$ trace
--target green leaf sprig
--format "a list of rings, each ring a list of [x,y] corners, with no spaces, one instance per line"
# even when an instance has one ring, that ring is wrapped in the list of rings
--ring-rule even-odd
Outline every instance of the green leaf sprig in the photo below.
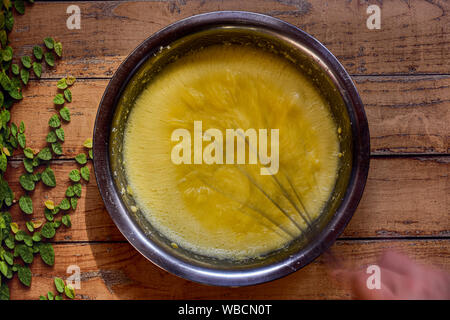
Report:
[[[56,293],[52,292],[53,291],[48,291],[47,295],[41,295],[39,299],[42,300],[64,300],[64,296],[69,299],[74,299],[75,297],[75,292],[74,288],[70,285],[65,283],[63,279],[56,277],[54,279],[54,284],[56,289]]]
[[[57,220],[52,217],[60,211],[58,205],[52,210],[45,209],[46,223],[31,218],[34,211],[32,194],[37,184],[41,180],[48,187],[56,186],[55,174],[48,162],[53,158],[52,152],[57,155],[63,153],[61,144],[65,138],[58,114],[53,118],[50,127],[54,127],[46,140],[51,144],[39,151],[31,149],[27,144],[25,123],[21,122],[17,125],[11,122],[10,112],[14,103],[22,99],[22,88],[30,83],[31,73],[40,78],[43,70],[42,61],[52,68],[55,64],[56,57],[62,57],[62,44],[48,37],[43,41],[47,52],[40,46],[34,46],[31,55],[20,57],[19,63],[12,63],[14,54],[13,48],[9,44],[8,36],[14,25],[13,9],[23,15],[26,7],[24,1],[20,0],[11,1],[3,0],[0,6],[0,43],[1,47],[0,64],[0,300],[10,299],[10,290],[7,282],[16,274],[20,282],[26,286],[31,286],[32,276],[30,265],[34,260],[34,255],[39,254],[45,264],[52,266],[55,261],[55,254],[52,244],[45,241],[54,237],[57,228],[62,224],[68,227],[71,225],[70,218],[65,214],[61,220]],[[20,176],[19,182],[24,191],[17,202],[15,196],[4,176],[8,166],[8,160],[17,148],[21,148],[24,156],[23,163],[26,172]],[[15,202],[27,217],[24,231],[20,229],[17,223],[13,222],[8,210]],[[63,88],[61,95],[68,102],[72,102],[72,94],[68,87],[75,82],[75,77],[67,77],[67,80],[62,81],[57,88]],[[67,198],[60,203],[61,211],[73,207],[73,202]],[[61,112],[61,116],[64,121],[70,121],[70,113],[67,107]],[[64,291],[67,297],[74,297],[73,289],[64,285]],[[74,196],[81,195],[81,185],[73,187]],[[44,171],[36,171],[41,166],[45,166]],[[47,221],[50,213],[52,222]],[[59,296],[54,294],[53,298],[57,300]]]

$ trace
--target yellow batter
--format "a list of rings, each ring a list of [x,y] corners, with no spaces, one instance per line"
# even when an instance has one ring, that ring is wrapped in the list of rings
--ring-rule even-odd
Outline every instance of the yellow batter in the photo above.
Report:
[[[339,148],[337,131],[327,104],[314,86],[290,62],[259,49],[236,46],[214,46],[194,53],[179,59],[161,72],[139,96],[129,116],[125,134],[123,159],[129,186],[139,209],[143,210],[150,222],[176,246],[183,247],[197,253],[220,258],[238,259],[256,257],[282,247],[306,229],[306,224],[296,209],[315,220],[335,186]],[[172,148],[178,143],[171,140],[172,131],[181,128],[188,129],[193,138],[194,121],[202,121],[203,129],[216,128],[224,132],[228,129],[279,129],[279,171],[274,175],[260,175],[261,164],[174,164],[171,159]],[[248,154],[255,149],[247,145]],[[204,148],[211,142],[203,142]]]

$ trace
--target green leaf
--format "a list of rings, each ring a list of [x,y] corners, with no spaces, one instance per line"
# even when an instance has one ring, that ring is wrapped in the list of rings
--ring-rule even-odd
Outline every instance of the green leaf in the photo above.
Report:
[[[5,26],[5,16],[3,11],[4,10],[0,11],[0,28],[6,35]],[[2,40],[2,46],[3,48],[6,44],[6,40]],[[1,3],[0,6],[1,8]]]
[[[86,181],[89,181],[90,177],[90,170],[88,166],[85,166],[80,169],[80,170],[82,178]]]
[[[6,61],[11,61],[13,57],[13,49],[9,46],[8,45],[2,53],[2,57],[3,61],[8,62]]]
[[[20,71],[20,69],[18,65],[16,64],[12,64],[11,66],[11,70],[14,75],[19,75]]]
[[[15,223],[11,223],[10,226],[11,230],[13,233],[17,233],[19,230],[18,225]]]
[[[26,138],[24,133],[19,132],[17,136],[17,139],[19,144],[21,148],[25,148],[26,146]]]
[[[11,133],[14,136],[16,136],[18,132],[18,129],[16,124],[12,122],[10,125]],[[3,96],[2,92],[1,94],[0,92],[0,96]],[[0,105],[2,105],[1,103]]]
[[[6,13],[6,17],[5,24],[8,31],[11,31],[13,27],[14,23],[14,19],[13,15],[11,11],[7,11]]]
[[[64,107],[60,109],[60,112],[59,110],[61,116],[65,121],[70,122],[70,110],[66,107]]]
[[[70,88],[69,90],[68,88],[64,90],[64,94],[65,98],[68,102],[72,102],[72,94],[70,90]]]
[[[32,175],[32,177],[33,181],[37,182],[41,180],[41,174],[42,173],[38,172]]]
[[[28,267],[24,266],[20,266],[19,268],[18,266],[18,277],[21,283],[29,287],[31,284],[31,280],[32,276],[31,271]]]
[[[14,263],[14,258],[12,253],[7,251],[5,251],[4,254],[4,258],[7,263],[12,266]]]
[[[53,223],[53,225],[55,229],[60,227],[61,223],[61,222],[60,218],[59,220],[55,220]]]
[[[49,243],[41,243],[39,246],[39,250],[41,258],[47,265],[52,266],[54,265],[54,250],[51,244]]]
[[[60,295],[56,295],[55,297],[55,301],[62,301],[63,299],[64,298]]]
[[[62,56],[62,52],[63,48],[62,47],[62,43],[60,42],[56,42],[54,45],[54,50],[56,54],[60,57]]]
[[[56,181],[55,176],[53,170],[49,167],[47,167],[42,173],[42,179],[43,183],[47,186],[54,187],[56,186]]]
[[[70,285],[66,285],[64,290],[65,294],[68,298],[73,299],[75,298],[75,294],[74,290]]]
[[[71,206],[73,210],[76,210],[77,206],[78,199],[74,197],[70,199]]]
[[[5,245],[10,249],[14,249],[15,245],[15,241],[14,237],[11,232],[5,240],[4,238]]]
[[[10,78],[11,84],[11,90],[21,91],[22,85],[21,80],[16,77],[12,77]]]
[[[0,84],[3,88],[3,89],[7,91],[11,91],[12,89],[12,84],[10,79],[4,72],[0,72]]]
[[[62,224],[67,227],[69,228],[71,227],[71,223],[70,216],[68,215],[63,215],[62,218]]]
[[[89,138],[85,140],[83,144],[83,146],[89,149],[93,148],[92,147],[92,138]]]
[[[73,185],[73,190],[75,194],[77,197],[81,197],[82,192],[82,188],[81,183],[77,183]]]
[[[56,94],[56,95],[53,100],[54,104],[59,105],[63,105],[65,102],[63,94],[59,94],[60,93]]]
[[[93,152],[91,148],[88,152],[90,159],[93,159]]]
[[[23,0],[15,0],[14,2],[14,6],[16,10],[18,13],[23,15],[25,12],[25,5]]]
[[[55,42],[53,38],[51,37],[47,37],[44,39],[44,43],[47,48],[51,50],[52,49],[54,48],[54,44]]]
[[[54,282],[56,289],[59,293],[63,293],[64,292],[65,284],[63,280],[61,278],[55,277],[54,280]]]
[[[55,128],[59,127],[61,124],[59,116],[56,114],[54,114],[50,119],[48,123],[50,127]]]
[[[48,222],[44,224],[40,232],[42,236],[48,239],[53,238],[55,234],[55,229],[51,223],[49,222]]]
[[[47,293],[48,300],[53,301],[55,297],[54,293],[50,291]]]
[[[8,266],[6,262],[2,261],[0,261],[0,271],[6,278],[8,271]]]
[[[42,73],[42,64],[37,62],[33,62],[33,70],[35,74],[38,78],[40,78]]]
[[[55,142],[54,144],[53,142],[51,146],[53,151],[56,155],[61,155],[63,153],[61,144],[58,142]]]
[[[52,67],[54,66],[54,59],[55,59],[53,54],[50,52],[46,52],[44,55],[45,60],[48,65]]]
[[[5,18],[4,13],[2,10],[0,13],[0,29],[2,29],[3,30],[5,26]],[[1,8],[1,4],[0,6]]]
[[[18,254],[22,259],[24,262],[29,264],[33,262],[33,253],[32,249],[24,244],[20,244],[16,246],[16,249]]]
[[[33,52],[35,57],[37,60],[41,60],[43,56],[43,51],[41,47],[39,46],[34,46],[33,48]]]
[[[61,128],[57,128],[55,131],[56,135],[60,141],[64,141],[65,137],[65,134],[63,128],[59,127]]]
[[[27,234],[26,232],[22,230],[18,230],[15,235],[15,240],[19,241],[23,241],[25,237]]]
[[[68,199],[67,198],[63,198],[59,205],[59,208],[62,210],[69,210],[70,208],[70,203]]]
[[[75,158],[75,159],[79,164],[83,165],[87,163],[87,159],[86,154],[82,153],[78,154]]]
[[[57,140],[57,136],[55,131],[51,131],[47,134],[46,141],[46,142],[51,143],[56,142]]]
[[[44,301],[48,300],[46,296],[42,296],[42,294],[39,298],[39,300]]]
[[[8,39],[7,40],[7,35],[6,31],[2,29],[1,31],[0,29],[0,43],[2,47],[5,47],[7,43]]]
[[[22,56],[21,59],[21,61],[24,67],[28,69],[31,68],[31,58],[28,56]]]
[[[26,158],[24,158],[23,161],[24,166],[27,172],[29,173],[33,173],[34,170],[33,163],[32,159]]]
[[[27,85],[27,84],[29,80],[30,74],[28,70],[26,69],[22,69],[20,72],[21,79],[24,84]]]
[[[40,233],[41,232],[35,232],[32,237],[32,240],[35,242],[40,242],[42,239]]]
[[[70,75],[66,77],[66,83],[70,86],[74,84],[76,80],[77,79],[73,76],[70,76]]]
[[[2,122],[6,125],[6,123],[10,121],[11,115],[9,110],[3,109],[1,112],[1,118]],[[6,126],[2,126],[5,128],[6,128]]]
[[[52,211],[47,208],[45,208],[44,211],[44,215],[46,219],[46,220],[50,222],[54,220],[54,216],[52,212]]]
[[[0,300],[9,300],[10,298],[10,293],[8,285],[5,283],[1,283],[0,288]]]
[[[33,245],[32,237],[30,235],[26,234],[24,237],[24,242],[28,247],[32,247]]]
[[[40,165],[40,161],[38,157],[35,157],[33,160],[33,166],[36,167]]]
[[[7,159],[6,155],[2,152],[0,156],[0,171],[5,172],[7,168]]]
[[[8,91],[8,94],[13,98],[17,100],[21,100],[23,97],[21,91],[20,92],[19,88],[10,88],[12,89]]]
[[[76,182],[80,181],[80,171],[77,169],[72,170],[69,174],[69,177],[71,181]]]
[[[34,227],[32,222],[31,221],[27,221],[26,224],[27,229],[31,232],[34,232]]]
[[[67,88],[68,86],[66,82],[66,79],[64,78],[60,78],[62,79],[58,80],[57,84],[57,88],[63,90]]]
[[[27,147],[24,149],[23,150],[25,157],[27,157],[29,159],[33,159],[34,155],[34,153],[32,149],[28,147]]]
[[[73,191],[73,186],[68,186],[70,187],[67,187],[65,195],[68,197],[72,197],[75,196],[74,189]]]
[[[37,156],[39,159],[48,161],[49,160],[53,157],[52,156],[50,149],[48,147],[44,147],[37,155]]]
[[[20,133],[24,133],[25,131],[25,125],[23,121],[21,121],[19,125],[19,131]]]
[[[19,181],[21,185],[25,190],[30,191],[34,190],[35,186],[35,182],[32,180],[30,175],[28,174],[24,174],[19,177]]]

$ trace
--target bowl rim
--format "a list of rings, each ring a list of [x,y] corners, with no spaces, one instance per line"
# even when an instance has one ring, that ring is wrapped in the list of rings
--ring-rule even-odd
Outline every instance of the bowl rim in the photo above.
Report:
[[[332,245],[343,231],[353,215],[363,194],[368,174],[370,158],[370,142],[369,129],[363,105],[356,88],[349,75],[333,54],[317,40],[297,27],[279,19],[262,14],[244,11],[218,11],[192,16],[178,21],[154,33],[133,50],[118,68],[109,82],[98,107],[93,134],[93,154],[94,170],[99,190],[107,211],[120,231],[132,246],[145,257],[159,267],[173,274],[192,281],[210,285],[227,286],[242,286],[258,284],[274,280],[287,275],[309,264]],[[336,79],[350,101],[345,101],[347,109],[353,111],[352,125],[353,163],[349,183],[344,198],[333,216],[315,240],[299,251],[285,259],[269,265],[246,270],[220,270],[192,265],[169,254],[149,239],[130,216],[121,200],[113,179],[109,161],[109,143],[110,129],[118,98],[132,76],[151,51],[186,35],[207,28],[225,24],[230,25],[264,27],[293,38],[314,51],[331,68]]]

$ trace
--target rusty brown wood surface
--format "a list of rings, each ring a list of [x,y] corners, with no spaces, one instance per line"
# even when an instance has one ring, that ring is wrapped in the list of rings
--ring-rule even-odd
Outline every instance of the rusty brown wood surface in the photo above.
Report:
[[[449,168],[450,76],[450,6],[447,1],[397,0],[372,2],[381,6],[382,24],[381,30],[368,30],[365,25],[367,17],[366,10],[371,1],[271,0],[225,1],[208,0],[176,1],[100,1],[78,2],[82,14],[80,30],[69,30],[65,27],[67,6],[74,2],[40,2],[28,7],[25,15],[17,18],[11,44],[18,56],[31,53],[32,47],[49,34],[62,41],[65,55],[55,68],[45,70],[41,80],[33,79],[24,91],[24,100],[13,107],[12,122],[24,121],[27,127],[27,145],[37,150],[44,148],[48,117],[56,111],[52,103],[57,79],[70,73],[79,79],[72,89],[74,100],[71,105],[72,122],[64,125],[66,136],[63,155],[50,163],[57,176],[57,187],[52,189],[40,185],[32,194],[36,209],[33,219],[43,220],[43,206],[38,203],[48,199],[60,201],[68,184],[68,172],[78,166],[72,158],[83,150],[82,142],[92,134],[98,104],[109,79],[123,59],[144,39],[171,22],[199,13],[220,10],[245,10],[269,14],[298,26],[324,43],[352,75],[365,106],[371,133],[371,166],[366,190],[357,212],[341,237],[331,249],[337,256],[359,267],[374,262],[385,249],[396,249],[425,264],[434,264],[450,272]],[[92,181],[83,185],[83,193],[72,219],[72,228],[60,227],[54,240],[56,257],[55,267],[44,266],[39,259],[32,265],[33,281],[31,288],[25,288],[15,278],[11,282],[12,299],[35,299],[52,288],[52,276],[66,277],[66,267],[74,264],[81,267],[82,288],[77,291],[77,299],[162,299],[166,298],[287,299],[352,298],[351,291],[344,285],[333,282],[327,275],[327,264],[323,256],[293,275],[267,284],[245,288],[211,288],[180,279],[158,268],[144,258],[128,244],[115,226],[105,209],[94,178],[91,174]],[[18,198],[22,192],[17,179],[24,171],[20,154],[16,154],[10,162],[7,177]],[[27,219],[15,205],[11,211],[15,221],[22,227]]]
[[[382,13],[382,26],[380,30],[369,30],[366,26],[368,1],[272,0],[193,0],[171,1],[91,1],[78,3],[82,13],[81,30],[68,30],[65,26],[67,17],[66,10],[68,2],[49,2],[27,7],[27,14],[19,19],[13,35],[12,46],[17,49],[19,54],[29,54],[32,45],[39,39],[52,35],[64,41],[65,58],[61,65],[44,76],[57,77],[70,72],[83,77],[110,77],[123,59],[143,40],[158,30],[177,20],[196,14],[219,10],[245,10],[271,15],[296,25],[315,37],[332,51],[351,74],[450,74],[450,53],[448,49],[450,42],[450,19],[448,2],[444,0],[425,1],[421,0],[373,2],[380,5]]]
[[[343,283],[337,282],[329,276],[328,264],[322,256],[309,265],[293,274],[281,279],[261,285],[238,288],[211,287],[181,279],[162,270],[150,263],[127,243],[74,243],[70,244],[55,244],[56,266],[51,268],[43,264],[39,258],[32,264],[33,282],[30,289],[24,289],[15,277],[11,283],[12,299],[33,299],[49,290],[53,290],[52,277],[64,275],[69,265],[78,265],[82,271],[81,289],[76,291],[78,299],[347,299],[352,297],[352,291]],[[354,241],[337,241],[332,250],[338,256],[346,257],[355,267],[374,264],[385,249],[393,249],[406,254],[420,263],[448,269],[448,248],[450,240],[426,240],[366,241],[356,240]]]

